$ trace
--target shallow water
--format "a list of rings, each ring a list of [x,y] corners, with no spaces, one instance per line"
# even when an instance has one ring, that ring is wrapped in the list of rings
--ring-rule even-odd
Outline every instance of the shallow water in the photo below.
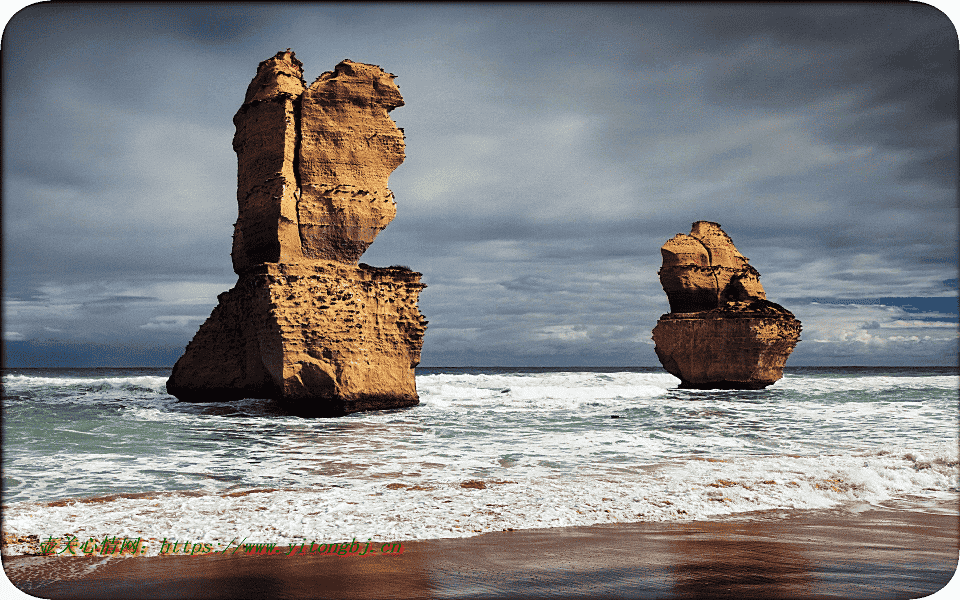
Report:
[[[682,520],[768,509],[788,510],[899,501],[915,506],[932,505],[957,493],[958,377],[951,369],[794,369],[772,387],[756,391],[676,390],[678,380],[658,369],[420,369],[416,380],[422,404],[409,409],[355,414],[336,419],[306,419],[280,414],[272,401],[247,400],[218,404],[182,404],[164,391],[169,369],[10,370],[4,373],[3,476],[4,533],[44,536],[67,533],[199,540],[226,545],[234,538],[284,543],[316,539],[417,539],[466,536],[494,530],[617,522]]]

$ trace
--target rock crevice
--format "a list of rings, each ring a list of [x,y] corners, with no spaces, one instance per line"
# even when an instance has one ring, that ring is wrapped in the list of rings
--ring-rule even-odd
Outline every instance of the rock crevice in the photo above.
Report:
[[[669,302],[671,312],[662,316],[653,332],[656,352],[665,369],[680,379],[682,388],[722,389],[758,389],[768,386],[782,377],[783,366],[799,340],[802,325],[787,309],[767,299],[757,271],[736,248],[730,238],[716,223],[705,221],[694,222],[690,235],[678,234],[661,247],[663,263],[658,275]]]

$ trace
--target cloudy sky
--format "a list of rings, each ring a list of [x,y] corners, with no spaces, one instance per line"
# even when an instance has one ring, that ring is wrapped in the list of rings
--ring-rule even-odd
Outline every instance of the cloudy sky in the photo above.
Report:
[[[949,365],[957,358],[957,32],[947,15],[924,4],[815,4],[811,5],[643,4],[270,4],[105,4],[32,4],[10,18],[3,35],[3,332],[8,365],[172,364],[223,293],[236,282],[229,254],[237,209],[233,118],[259,62],[289,47],[303,63],[308,84],[343,58],[380,65],[396,77],[406,104],[390,114],[407,135],[407,159],[390,178],[399,213],[361,260],[376,266],[402,264],[424,273],[421,311],[430,322],[423,348],[423,366],[658,365],[649,333],[669,305],[657,278],[661,244],[699,219],[719,222],[760,273],[769,298],[791,309],[803,323],[803,338],[787,365]]]

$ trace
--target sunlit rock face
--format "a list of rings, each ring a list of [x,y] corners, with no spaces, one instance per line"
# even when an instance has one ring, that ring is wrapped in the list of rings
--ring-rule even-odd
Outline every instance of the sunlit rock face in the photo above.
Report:
[[[374,268],[357,260],[396,213],[396,204],[386,182],[404,159],[404,137],[387,112],[404,104],[392,75],[375,66],[345,60],[307,87],[302,78],[302,65],[288,49],[261,63],[235,118],[234,148],[238,157],[238,213],[231,257],[239,278],[235,287],[219,296],[219,303],[176,364],[167,385],[168,392],[185,401],[228,401],[247,397],[276,399],[288,411],[306,416],[336,416],[357,411],[404,407],[419,404],[414,375],[427,323],[417,308],[421,274],[404,267]]]
[[[767,299],[757,273],[718,224],[706,221],[695,222],[689,235],[678,234],[661,247],[663,262],[659,275],[672,312],[661,316],[653,332],[657,355],[666,370],[680,379],[682,388],[717,389],[758,389],[766,387],[781,378],[784,364],[799,340],[801,324],[787,309]]]
[[[355,264],[382,229],[390,223],[396,214],[396,206],[392,192],[387,187],[388,176],[403,162],[405,146],[403,133],[388,115],[389,110],[404,105],[393,76],[373,65],[342,61],[333,72],[324,73],[305,91],[301,102],[302,134],[298,165],[301,181],[298,214],[301,249],[305,256]]]
[[[232,254],[236,273],[265,262],[289,262],[307,258],[356,264],[365,250],[396,215],[396,203],[386,184],[391,173],[404,161],[404,135],[387,113],[404,104],[393,76],[379,67],[345,60],[307,87],[302,79],[302,65],[289,50],[261,63],[235,119],[236,131],[233,144],[238,156],[238,213]]]
[[[234,117],[236,129],[233,146],[238,158],[238,218],[235,226],[232,255],[234,270],[239,274],[260,264],[295,261],[301,257],[297,215],[298,210],[299,186],[296,162],[299,149],[299,102],[305,88],[302,78],[302,64],[288,50],[260,63],[256,76],[250,83],[242,106]]]

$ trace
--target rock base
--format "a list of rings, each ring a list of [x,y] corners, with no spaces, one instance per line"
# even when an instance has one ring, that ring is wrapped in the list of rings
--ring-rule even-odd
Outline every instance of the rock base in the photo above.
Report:
[[[671,313],[662,316],[653,331],[656,352],[665,369],[681,380],[680,389],[762,389],[783,377],[783,366],[799,340],[801,328],[800,322],[791,315],[771,315],[739,313],[734,316],[718,310],[693,313]]]
[[[376,268],[362,264],[355,266],[329,261],[318,261],[305,264],[265,263],[241,275],[235,287],[219,296],[219,303],[178,360],[167,383],[167,391],[182,401],[201,402],[227,401],[245,398],[275,399],[285,411],[302,416],[338,416],[354,412],[416,406],[419,402],[414,379],[427,322],[417,309],[421,274],[402,267]]]

